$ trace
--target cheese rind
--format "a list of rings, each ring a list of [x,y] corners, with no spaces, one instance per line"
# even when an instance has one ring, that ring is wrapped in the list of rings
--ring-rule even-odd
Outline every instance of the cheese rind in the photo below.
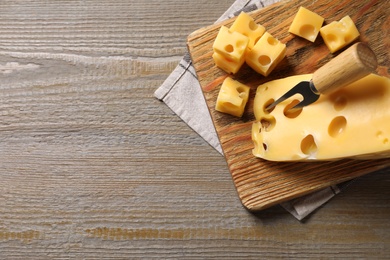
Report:
[[[292,24],[290,25],[289,32],[313,42],[315,41],[317,37],[321,27],[324,21],[324,18],[317,14],[303,7],[300,7],[293,20]]]
[[[281,60],[285,57],[286,49],[286,45],[282,43],[271,35],[269,32],[265,32],[264,34],[251,50],[246,54],[246,58],[245,60],[248,65],[257,72],[264,76],[268,76]]]
[[[351,43],[358,38],[360,34],[353,21],[349,16],[345,16],[339,21],[334,21],[329,24],[324,26],[320,29],[320,33],[326,45],[332,54],[337,51]]]
[[[301,81],[309,81],[312,77],[311,73],[268,82],[258,87],[254,102],[254,111],[256,119],[252,126],[252,138],[254,145],[253,154],[258,157],[273,161],[326,160],[335,160],[345,158],[374,159],[383,158],[390,158],[390,108],[390,79],[372,74],[341,89],[329,95],[321,95],[318,101],[313,103],[299,111],[289,114],[286,109],[296,100],[302,99],[300,95],[293,96],[277,105],[270,113],[266,111],[265,107]]]
[[[220,112],[226,113],[234,116],[241,117],[243,114],[247,101],[248,101],[250,88],[247,86],[229,77],[227,77],[222,84],[217,99],[215,109]]]
[[[265,27],[261,25],[256,23],[252,17],[248,14],[244,12],[241,12],[237,17],[230,28],[230,31],[234,31],[242,34],[248,37],[249,39],[248,45],[248,49],[252,49],[253,47],[256,43],[266,31]]]

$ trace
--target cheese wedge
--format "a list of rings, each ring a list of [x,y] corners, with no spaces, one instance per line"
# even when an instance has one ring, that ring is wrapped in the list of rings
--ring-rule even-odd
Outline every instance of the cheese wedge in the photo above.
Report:
[[[252,138],[254,145],[253,154],[257,157],[273,161],[325,160],[335,160],[345,158],[374,159],[383,158],[390,158],[390,79],[376,75],[371,74],[329,95],[321,95],[317,101],[293,113],[288,113],[288,108],[293,106],[303,98],[298,94],[284,101],[278,105],[271,112],[265,111],[266,107],[298,83],[302,81],[311,80],[312,74],[305,74],[272,81],[259,86],[257,90],[254,102],[254,112],[256,119],[252,126]]]
[[[247,86],[229,77],[227,77],[224,81],[220,89],[217,99],[215,109],[220,112],[226,113],[234,116],[241,117],[243,114],[247,101],[248,101],[250,88]]]

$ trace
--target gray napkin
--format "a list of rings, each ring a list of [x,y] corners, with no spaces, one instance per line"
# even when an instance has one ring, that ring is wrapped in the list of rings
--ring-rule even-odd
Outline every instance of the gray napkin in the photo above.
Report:
[[[187,52],[178,65],[171,74],[155,92],[155,97],[163,102],[169,107],[186,123],[222,155],[223,153],[221,146],[199,84],[194,67],[192,66],[190,57]],[[287,202],[281,203],[281,206],[291,213],[295,217],[300,221],[341,191],[339,186],[333,186]],[[249,12],[266,6],[281,0],[236,0],[233,4],[216,22],[218,22],[236,16],[242,11]]]

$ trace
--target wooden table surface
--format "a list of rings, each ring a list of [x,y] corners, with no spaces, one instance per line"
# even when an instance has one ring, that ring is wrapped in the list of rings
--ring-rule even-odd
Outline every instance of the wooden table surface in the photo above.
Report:
[[[0,215],[0,259],[125,259],[144,258],[175,259],[198,258],[204,259],[347,258],[384,259],[390,255],[390,188],[389,169],[367,175],[356,180],[349,187],[301,223],[279,205],[254,214],[245,210],[238,197],[224,158],[174,114],[166,105],[155,98],[154,93],[176,66],[186,51],[186,38],[192,31],[213,23],[234,1],[197,1],[194,6],[190,0],[142,1],[110,0],[60,1],[33,0],[28,1],[1,0],[0,5]]]

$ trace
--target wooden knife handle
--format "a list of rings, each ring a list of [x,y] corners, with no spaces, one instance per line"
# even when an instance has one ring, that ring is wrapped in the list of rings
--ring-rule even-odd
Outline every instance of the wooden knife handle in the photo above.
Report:
[[[375,55],[368,45],[360,42],[353,45],[341,53],[316,71],[313,74],[312,82],[317,91],[322,94],[326,94],[334,91],[362,78],[375,71],[377,67],[377,60]]]

